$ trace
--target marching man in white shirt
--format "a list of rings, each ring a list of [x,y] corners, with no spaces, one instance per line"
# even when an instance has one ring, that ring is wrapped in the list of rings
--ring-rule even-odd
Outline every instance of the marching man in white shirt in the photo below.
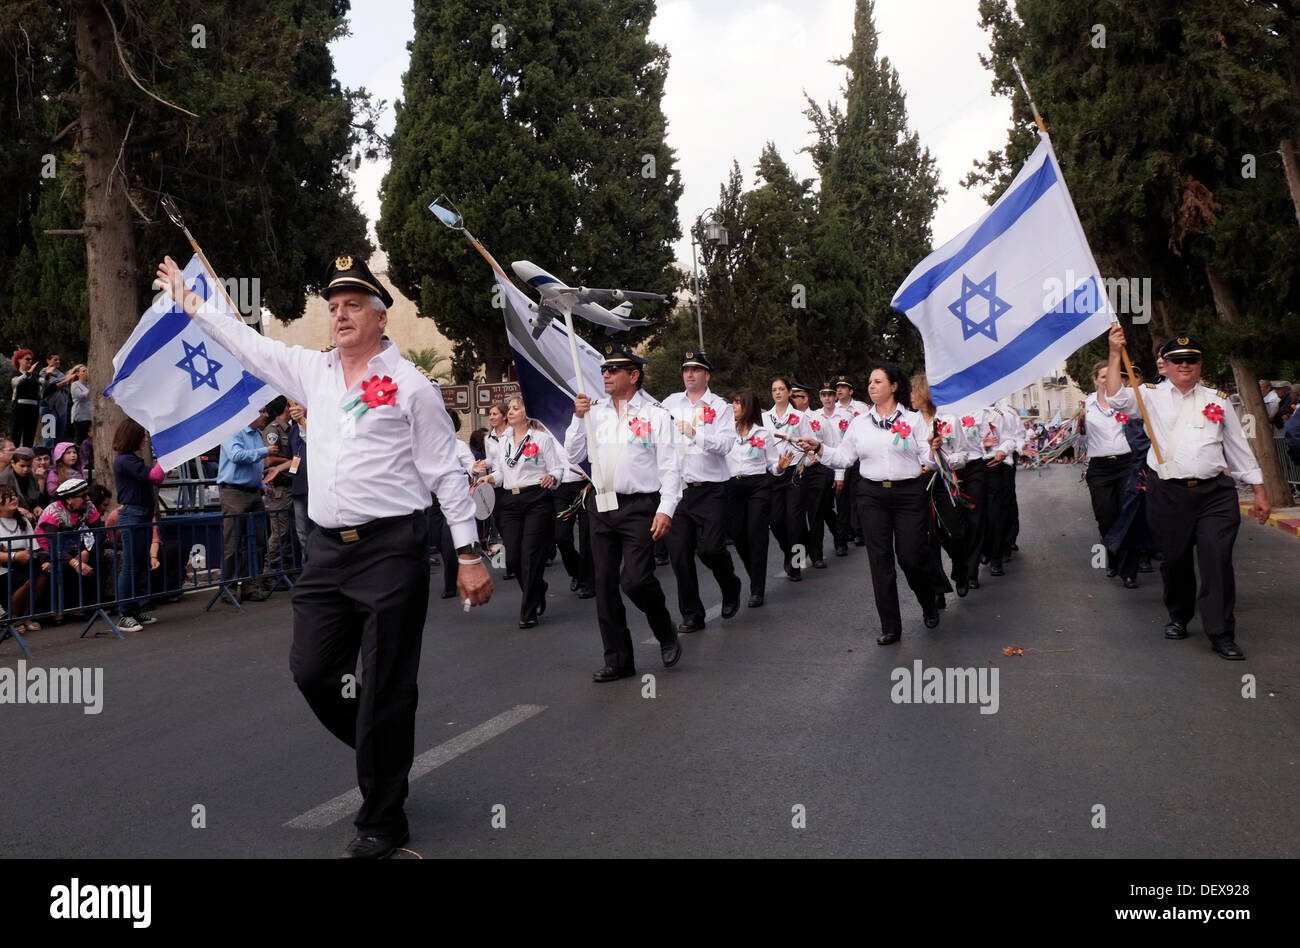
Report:
[[[1227,660],[1244,660],[1244,654],[1235,641],[1235,578],[1231,557],[1241,518],[1233,478],[1254,486],[1255,515],[1264,524],[1272,513],[1262,476],[1227,393],[1200,385],[1202,349],[1198,341],[1184,334],[1167,341],[1160,350],[1169,384],[1142,386],[1147,428],[1153,442],[1147,456],[1147,519],[1164,556],[1161,571],[1169,619],[1164,637],[1183,640],[1199,599],[1203,624],[1213,650]],[[1110,329],[1106,396],[1111,409],[1133,415],[1139,411],[1134,389],[1121,384],[1121,352],[1126,337],[1119,322]],[[1200,571],[1200,590],[1198,598],[1193,548]],[[1157,444],[1164,462],[1157,460]]]
[[[662,404],[675,420],[680,435],[682,494],[667,540],[670,560],[677,583],[679,607],[683,620],[677,632],[692,633],[705,628],[705,610],[700,595],[695,556],[713,573],[722,593],[722,618],[732,618],[739,609],[742,584],[735,571],[725,540],[727,470],[727,457],[735,437],[734,413],[729,403],[708,388],[712,366],[704,351],[685,351],[681,369],[685,391],[666,396]]]
[[[663,591],[654,574],[654,542],[668,535],[681,494],[677,435],[672,416],[642,391],[645,360],[626,349],[606,344],[601,368],[606,396],[593,402],[584,392],[575,399],[575,415],[566,432],[565,445],[571,465],[591,457],[594,492],[588,496],[598,616],[606,664],[592,675],[595,682],[610,682],[636,674],[632,639],[620,590],[643,612],[659,644],[665,668],[676,665],[682,651]],[[585,417],[589,413],[596,444],[588,445]],[[618,505],[602,511],[597,492]]]
[[[339,256],[327,271],[325,282],[335,349],[325,354],[271,340],[186,289],[182,272],[169,256],[158,266],[156,282],[214,339],[236,356],[247,370],[269,380],[311,411],[314,426],[307,446],[311,485],[308,516],[318,527],[311,533],[309,559],[293,591],[294,628],[290,664],[295,680],[315,714],[334,735],[356,749],[357,775],[363,803],[355,820],[358,834],[344,854],[346,858],[385,858],[410,838],[403,806],[413,754],[418,668],[428,602],[429,573],[425,509],[435,493],[448,520],[460,562],[458,590],[467,606],[487,603],[493,587],[479,555],[473,505],[455,449],[457,440],[437,389],[383,337],[391,297],[359,258]],[[351,686],[343,678],[354,674],[359,653],[362,661],[361,682]]]

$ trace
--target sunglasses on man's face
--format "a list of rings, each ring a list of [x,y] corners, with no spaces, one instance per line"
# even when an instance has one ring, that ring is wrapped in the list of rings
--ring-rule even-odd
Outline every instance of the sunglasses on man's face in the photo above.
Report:
[[[1176,365],[1199,365],[1202,359],[1198,356],[1174,356],[1167,357],[1165,361]]]
[[[622,371],[626,371],[627,367],[622,365],[602,364],[600,370],[602,374],[613,374]]]

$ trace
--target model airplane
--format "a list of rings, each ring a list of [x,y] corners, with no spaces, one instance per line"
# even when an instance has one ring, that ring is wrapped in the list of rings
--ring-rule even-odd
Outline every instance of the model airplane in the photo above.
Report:
[[[647,320],[628,318],[633,301],[663,301],[667,298],[657,293],[568,286],[541,268],[528,261],[517,261],[510,264],[517,276],[540,294],[540,300],[530,306],[538,315],[531,335],[538,339],[553,318],[563,318],[566,312],[605,327],[609,335],[651,325]],[[618,306],[610,310],[599,304],[618,301]]]

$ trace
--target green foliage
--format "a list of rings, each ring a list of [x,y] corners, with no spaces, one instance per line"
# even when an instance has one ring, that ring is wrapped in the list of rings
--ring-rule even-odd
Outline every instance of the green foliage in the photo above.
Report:
[[[455,345],[455,377],[466,379],[484,362],[492,379],[504,373],[510,354],[497,312],[491,308],[493,275],[461,235],[444,228],[426,208],[443,192],[459,206],[467,224],[504,265],[527,258],[568,283],[671,293],[677,280],[671,245],[679,235],[675,206],[681,192],[660,106],[668,54],[646,37],[655,6],[646,0],[529,0],[497,8],[463,0],[416,0],[414,39],[392,146],[392,165],[384,182],[379,237],[388,255],[390,277]],[[641,302],[633,315],[659,317],[665,310]]]

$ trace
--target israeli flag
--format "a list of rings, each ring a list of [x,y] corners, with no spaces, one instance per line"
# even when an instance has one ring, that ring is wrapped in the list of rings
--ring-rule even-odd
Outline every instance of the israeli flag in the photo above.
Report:
[[[527,297],[494,268],[499,293],[504,303],[507,336],[528,414],[539,421],[562,443],[573,412],[573,400],[579,391],[595,400],[605,393],[600,367],[604,359],[579,336],[576,341],[582,378],[575,382],[567,329],[562,319],[552,319],[537,339],[533,338],[532,331],[537,317]]]
[[[906,314],[923,336],[927,377],[935,406],[955,413],[991,404],[1049,374],[1073,352],[1108,329],[1114,317],[1105,288],[1071,200],[1048,136],[1040,133],[1041,142],[1005,193],[977,222],[917,265],[898,290],[890,305]]]
[[[150,433],[153,449],[161,466],[167,470],[218,445],[256,418],[262,407],[275,398],[278,392],[245,370],[230,353],[207,336],[190,317],[165,294],[160,294],[113,360],[114,379],[104,392]],[[232,318],[239,318],[195,254],[184,269],[186,286],[205,300],[216,293],[221,307]]]

